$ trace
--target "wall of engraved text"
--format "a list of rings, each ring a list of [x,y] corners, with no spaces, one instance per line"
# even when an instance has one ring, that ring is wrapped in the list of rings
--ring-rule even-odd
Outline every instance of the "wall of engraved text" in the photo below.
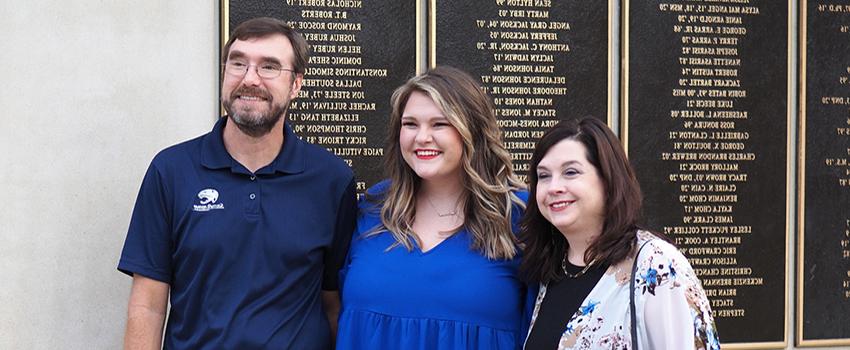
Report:
[[[589,116],[608,121],[609,88],[609,3],[605,1],[496,0],[480,1],[448,1],[438,0],[433,2],[430,15],[431,30],[430,57],[431,65],[449,65],[463,69],[480,79],[482,85],[493,98],[499,123],[503,129],[506,148],[513,153],[515,171],[524,179],[529,170],[529,161],[537,140],[544,131],[561,120]]]
[[[798,342],[805,344],[838,345],[850,345],[850,286],[850,1],[829,0],[825,1],[807,1],[802,4],[805,8],[802,27],[805,40],[802,46],[803,84],[801,126],[801,148],[802,152],[801,173],[800,237],[801,247],[798,279]]]
[[[268,16],[283,19],[301,32],[312,48],[309,65],[301,93],[291,106],[290,119],[294,132],[309,142],[325,147],[351,165],[358,175],[357,190],[361,193],[381,179],[384,174],[380,171],[390,106],[389,102],[392,91],[416,73],[417,59],[417,0],[362,1],[358,0],[285,0],[277,2],[230,1],[226,3],[229,14],[229,29],[247,19],[260,16]]]
[[[709,297],[723,343],[781,343],[785,340],[787,209],[788,94],[789,90],[788,4],[780,1],[720,1],[693,1],[627,2],[626,65],[625,117],[622,131],[645,194],[645,210],[648,223],[671,237],[693,266]]]

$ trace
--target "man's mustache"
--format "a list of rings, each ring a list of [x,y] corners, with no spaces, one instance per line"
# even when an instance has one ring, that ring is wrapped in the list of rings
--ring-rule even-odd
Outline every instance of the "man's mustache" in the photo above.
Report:
[[[268,92],[263,89],[252,87],[248,87],[243,85],[231,93],[231,100],[236,99],[239,95],[246,96],[244,95],[251,96],[256,96],[269,101],[273,98]]]

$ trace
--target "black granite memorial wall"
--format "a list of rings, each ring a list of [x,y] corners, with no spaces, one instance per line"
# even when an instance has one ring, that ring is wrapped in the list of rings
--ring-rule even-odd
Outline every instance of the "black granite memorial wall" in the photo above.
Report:
[[[263,1],[231,0],[222,2],[223,40],[227,38],[230,30],[247,19],[266,16],[282,19],[302,33],[311,46],[311,55],[302,90],[291,106],[289,116],[294,132],[307,141],[325,147],[352,166],[358,178],[357,189],[360,194],[384,176],[381,170],[387,122],[390,112],[390,98],[394,89],[416,74],[420,57],[418,50],[420,15],[423,0],[389,0],[371,1],[349,0],[297,0]]]
[[[801,61],[800,172],[799,237],[797,335],[797,345],[816,346],[850,345],[850,253],[850,0],[809,1],[803,0],[801,4]]]
[[[768,348],[786,346],[788,194],[789,50],[789,2],[754,0],[745,1],[713,0],[625,1],[624,5],[624,115],[621,132],[645,194],[645,215],[649,225],[672,237],[693,266],[709,297],[723,347]]]
[[[621,121],[619,130],[644,191],[646,224],[670,236],[692,264],[709,297],[724,349],[786,347],[787,341],[789,208],[795,197],[789,193],[789,138],[791,75],[789,45],[791,1],[747,0],[705,0],[621,1],[621,19],[611,19],[614,1],[489,0],[485,1],[413,0],[298,0],[266,1],[222,0],[222,40],[239,22],[262,15],[284,19],[302,32],[312,48],[310,68],[289,116],[294,129],[303,139],[330,149],[356,170],[359,193],[382,178],[381,166],[391,91],[424,68],[417,64],[454,66],[470,72],[493,98],[507,148],[511,151],[517,171],[524,179],[536,140],[557,121],[591,115],[612,123],[611,94],[612,61],[611,28],[622,27]],[[797,292],[796,341],[801,346],[850,345],[850,233],[850,0],[800,0],[800,81]]]
[[[484,1],[463,1],[433,0],[430,14],[430,65],[448,65],[463,69],[479,79],[494,101],[498,118],[504,132],[505,145],[513,155],[515,169],[522,178],[526,176],[534,146],[544,131],[561,120],[589,116],[610,121],[610,17],[611,3],[607,1],[496,0]]]

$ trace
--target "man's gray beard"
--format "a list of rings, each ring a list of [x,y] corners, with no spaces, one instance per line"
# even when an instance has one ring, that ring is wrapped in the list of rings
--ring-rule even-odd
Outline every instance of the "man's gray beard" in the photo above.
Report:
[[[261,114],[258,112],[241,112],[232,110],[232,100],[228,100],[223,105],[229,117],[243,133],[252,137],[259,138],[269,133],[272,129],[285,114],[288,108],[288,105],[273,105],[272,109],[266,114]]]

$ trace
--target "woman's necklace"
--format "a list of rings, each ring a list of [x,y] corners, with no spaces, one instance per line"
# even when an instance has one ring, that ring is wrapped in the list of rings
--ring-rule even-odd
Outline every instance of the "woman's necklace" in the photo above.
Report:
[[[567,251],[565,251],[561,266],[563,271],[564,272],[566,277],[575,279],[580,277],[584,275],[590,268],[590,267],[594,265],[596,261],[596,259],[595,259],[588,264],[579,272],[575,274],[568,272],[566,267],[567,261]]]
[[[457,214],[457,204],[456,202],[455,206],[452,211],[445,213],[440,213],[440,212],[436,207],[429,197],[426,198],[429,204],[437,215],[442,218],[443,217],[456,216]]]

